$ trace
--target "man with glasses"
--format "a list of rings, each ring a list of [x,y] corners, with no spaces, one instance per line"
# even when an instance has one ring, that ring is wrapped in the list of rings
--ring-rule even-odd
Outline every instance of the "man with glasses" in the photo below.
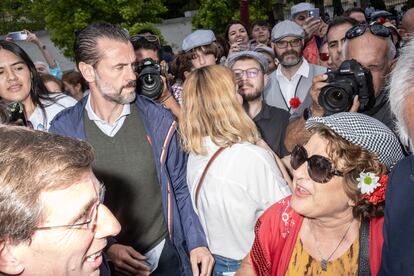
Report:
[[[230,55],[228,59],[228,66],[233,70],[237,84],[238,89],[237,93],[243,97],[243,105],[249,115],[253,120],[260,131],[263,139],[271,148],[274,152],[281,156],[285,155],[284,142],[284,132],[289,120],[289,114],[286,110],[270,106],[265,103],[262,96],[264,85],[266,84],[268,77],[265,73],[268,67],[267,59],[260,53],[253,51],[243,51]]]
[[[344,61],[354,59],[364,67],[370,70],[372,77],[372,82],[376,99],[375,104],[371,109],[363,113],[375,118],[385,124],[391,129],[394,129],[394,122],[387,99],[388,97],[388,92],[385,85],[386,81],[386,77],[390,71],[393,60],[395,56],[396,50],[390,36],[390,32],[388,28],[380,24],[375,23],[370,25],[364,24],[356,25],[349,30],[346,34],[342,52]],[[295,144],[301,144],[307,141],[308,133],[304,128],[306,119],[313,116],[319,117],[324,116],[325,111],[318,101],[319,94],[322,88],[328,84],[327,79],[327,75],[321,75],[314,78],[312,87],[310,94],[312,97],[312,105],[300,116],[290,121],[289,125],[286,131],[285,146],[289,152]],[[359,104],[358,97],[354,97],[352,106],[349,111],[357,112],[359,108]]]
[[[120,225],[108,208],[102,204],[104,189],[92,172],[92,165],[94,154],[91,145],[85,142],[45,132],[34,131],[26,128],[3,125],[0,129],[0,162],[2,166],[0,174],[0,275],[110,275],[108,267],[102,264],[103,260],[102,253],[107,244],[107,237],[118,235],[120,229]]]
[[[264,90],[264,97],[267,104],[286,110],[293,114],[301,113],[307,107],[311,104],[311,99],[307,96],[311,86],[313,77],[326,72],[326,68],[317,65],[309,64],[307,60],[303,58],[304,40],[304,30],[298,25],[288,19],[277,24],[272,31],[272,47],[279,62],[279,65],[276,71],[269,75],[269,81]]]
[[[71,109],[67,109],[58,115],[52,123],[51,131],[91,142],[95,150],[97,157],[93,165],[94,170],[100,180],[104,182],[107,189],[106,202],[122,225],[123,229],[116,239],[109,240],[107,252],[116,272],[122,275],[191,275],[207,275],[212,268],[213,259],[207,248],[207,244],[203,230],[193,209],[186,181],[186,154],[180,149],[176,125],[170,112],[150,99],[136,93],[135,54],[128,34],[121,28],[108,23],[97,23],[89,25],[78,33],[75,42],[75,60],[80,71],[90,87],[90,94]]]

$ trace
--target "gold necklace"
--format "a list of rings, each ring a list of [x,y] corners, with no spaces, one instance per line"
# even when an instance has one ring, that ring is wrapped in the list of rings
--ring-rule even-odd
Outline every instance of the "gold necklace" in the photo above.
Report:
[[[314,233],[313,229],[311,229],[312,234],[315,240],[316,248],[321,258],[321,266],[323,271],[326,271],[327,269],[327,265],[331,258],[334,254],[345,239],[346,236],[354,220],[352,220],[349,224],[341,239],[335,248],[329,256],[328,258],[324,258],[321,252],[319,246],[320,248],[319,242]],[[310,227],[313,228],[313,227],[314,226]],[[312,226],[312,223],[311,224]]]

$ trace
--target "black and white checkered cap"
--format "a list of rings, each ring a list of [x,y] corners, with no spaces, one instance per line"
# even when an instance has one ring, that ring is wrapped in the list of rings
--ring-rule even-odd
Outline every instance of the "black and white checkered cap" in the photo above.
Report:
[[[308,119],[306,123],[306,129],[309,129],[314,126],[320,124],[327,126],[340,136],[351,143],[359,146],[377,155],[380,162],[387,166],[388,169],[392,168],[400,159],[405,158],[399,141],[394,133],[386,126],[381,122],[364,114],[352,112],[343,112],[324,117],[313,117]]]

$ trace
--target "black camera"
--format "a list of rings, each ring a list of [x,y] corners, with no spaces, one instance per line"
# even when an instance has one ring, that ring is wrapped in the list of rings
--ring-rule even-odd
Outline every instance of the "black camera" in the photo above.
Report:
[[[163,91],[163,82],[161,78],[161,71],[159,63],[150,58],[146,58],[141,61],[138,65],[137,69],[138,79],[137,87],[138,89],[138,93],[154,100],[158,99],[161,95]]]
[[[354,97],[357,95],[360,103],[359,112],[370,110],[375,105],[375,96],[373,87],[372,78],[370,71],[361,66],[358,62],[352,59],[353,60],[347,60],[342,63],[337,71],[327,72],[328,77],[327,81],[329,84],[322,88],[318,100],[319,104],[325,109],[325,116],[336,113],[348,111],[352,106]]]

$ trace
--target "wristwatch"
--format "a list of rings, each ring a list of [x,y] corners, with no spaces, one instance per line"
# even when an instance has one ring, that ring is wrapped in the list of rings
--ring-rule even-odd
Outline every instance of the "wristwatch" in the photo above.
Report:
[[[41,49],[42,48],[44,51],[46,49],[46,45],[42,45]]]

